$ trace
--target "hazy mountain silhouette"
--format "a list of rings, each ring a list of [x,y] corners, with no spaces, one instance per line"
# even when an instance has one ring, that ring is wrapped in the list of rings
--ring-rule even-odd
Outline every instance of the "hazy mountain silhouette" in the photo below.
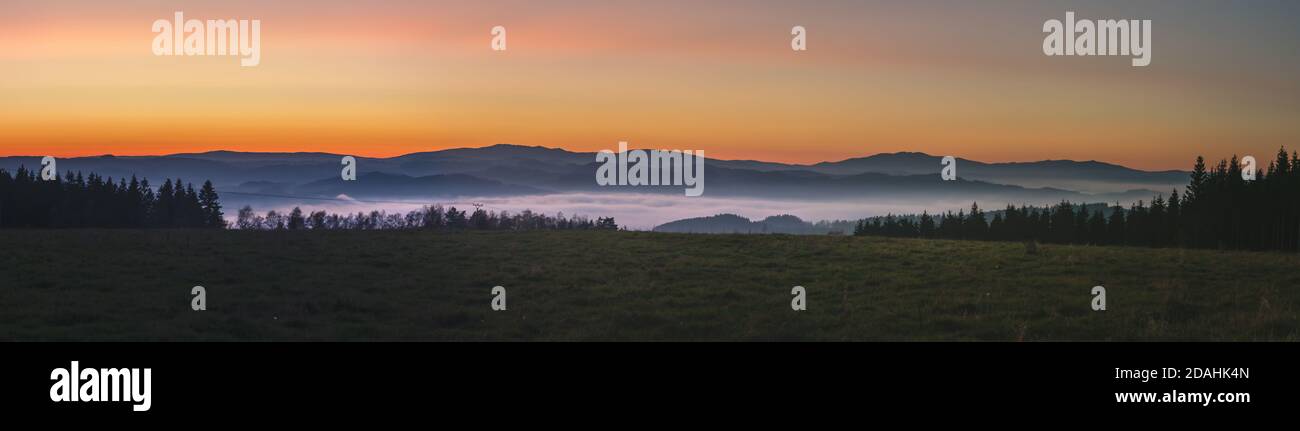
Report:
[[[842,234],[852,234],[856,220],[824,220],[813,223],[792,215],[770,216],[757,222],[734,214],[721,214],[713,216],[688,218],[673,221],[656,226],[652,230],[656,232],[722,234],[781,234],[822,235],[834,232]],[[1085,205],[1089,214],[1099,212],[1108,218],[1114,209],[1105,203],[1090,203]],[[985,220],[990,221],[996,216],[1005,216],[1006,212],[1003,208],[984,211]],[[900,220],[906,219],[916,223],[919,219],[919,214],[900,214],[891,216]],[[867,222],[877,219],[883,220],[885,216],[866,217]],[[930,214],[937,218],[943,214]]]
[[[1032,162],[986,163],[957,157],[958,175],[964,178],[1002,184],[1013,184],[1028,187],[1050,187],[1082,191],[1099,192],[1143,187],[1167,190],[1172,187],[1184,185],[1190,173],[1178,170],[1158,171],[1142,171],[1114,164],[1094,161],[1051,160]],[[942,157],[915,152],[902,152],[882,154],[833,162],[824,162],[812,165],[814,171],[840,175],[870,172],[898,175],[912,175],[934,173],[941,162]]]
[[[683,194],[683,186],[634,187],[598,187],[594,181],[595,153],[513,145],[497,145],[480,148],[463,148],[417,153],[388,158],[357,157],[359,182],[343,182],[340,177],[342,155],[325,153],[251,153],[224,151],[153,156],[101,156],[58,159],[59,171],[96,172],[106,177],[197,178],[210,179],[221,190],[328,197],[344,194],[354,197],[419,198],[450,196],[502,196],[576,192],[618,192]],[[1186,183],[1188,173],[1180,171],[1142,171],[1108,163],[1052,160],[1026,163],[988,163],[959,159],[958,170],[959,181],[943,182],[939,179],[941,157],[918,153],[893,153],[806,165],[744,160],[706,160],[705,196],[787,199],[815,199],[919,197],[1045,203],[1060,199],[1098,201],[1148,199],[1156,192],[1165,193]],[[0,157],[0,168],[15,170],[20,164],[38,170],[41,157]]]
[[[732,214],[722,214],[714,216],[690,218],[671,222],[654,227],[653,231],[660,232],[685,233],[727,233],[748,234],[771,233],[794,234],[824,234],[835,228],[832,224],[824,222],[815,224],[804,221],[798,217],[791,215],[770,216],[760,221],[752,221],[748,218]],[[843,222],[845,227],[851,227],[851,222]]]

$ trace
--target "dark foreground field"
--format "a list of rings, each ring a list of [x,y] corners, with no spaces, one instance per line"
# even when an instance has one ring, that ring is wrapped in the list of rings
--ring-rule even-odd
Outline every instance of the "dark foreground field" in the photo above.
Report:
[[[1300,257],[1280,254],[1045,245],[1030,255],[1023,244],[808,236],[689,235],[615,232],[477,232],[456,234],[396,231],[336,232],[148,231],[2,231],[0,241],[0,337],[9,340],[497,340],[739,340],[762,339],[841,340],[1300,340]],[[196,284],[208,288],[208,311],[190,311],[191,290]],[[1107,311],[1092,312],[1090,288],[1099,284],[1107,287]],[[508,311],[490,311],[491,287],[507,287]],[[807,287],[808,310],[791,311],[791,287]]]

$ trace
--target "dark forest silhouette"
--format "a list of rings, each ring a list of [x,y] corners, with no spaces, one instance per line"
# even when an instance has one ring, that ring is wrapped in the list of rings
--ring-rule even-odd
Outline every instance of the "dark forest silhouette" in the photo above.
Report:
[[[40,180],[39,173],[20,167],[14,175],[0,168],[0,228],[227,228],[219,197],[209,180],[198,190],[181,180],[167,180],[155,191],[146,179],[115,180],[97,175],[69,172],[63,177],[48,181]],[[265,216],[255,215],[249,206],[240,210],[234,228],[259,230],[340,229],[429,229],[452,230],[611,230],[619,229],[613,217],[590,219],[582,216],[544,215],[526,210],[516,214],[476,209],[472,212],[433,205],[404,214],[391,214],[380,211],[343,215],[326,213],[321,211],[305,214],[298,208],[284,215],[271,210]]]
[[[193,185],[179,179],[166,181],[154,192],[147,179],[120,179],[116,182],[110,177],[106,179],[94,173],[84,176],[79,172],[68,172],[64,177],[46,181],[41,179],[39,173],[20,167],[14,175],[0,168],[0,228],[224,228],[225,224],[218,194],[210,182],[205,182],[197,193]]]
[[[1242,178],[1241,164],[1235,154],[1230,160],[1221,160],[1213,169],[1207,169],[1203,157],[1198,157],[1188,185],[1182,196],[1175,190],[1166,198],[1158,194],[1148,205],[1141,201],[1125,209],[1116,204],[1108,208],[1062,202],[1049,208],[1008,206],[990,219],[977,203],[967,212],[876,217],[858,221],[854,235],[1010,241],[1040,241],[1049,243],[1296,251],[1300,240],[1300,160],[1294,151],[1289,158],[1283,147],[1267,169],[1259,171],[1255,180],[1248,181]]]
[[[583,216],[565,217],[562,212],[554,217],[526,210],[513,214],[506,211],[496,212],[477,207],[473,212],[459,210],[453,206],[445,209],[440,205],[431,205],[404,214],[375,211],[343,215],[321,211],[306,213],[296,207],[287,214],[270,211],[264,216],[256,214],[250,206],[240,209],[233,227],[249,230],[354,230],[423,229],[455,231],[460,230],[614,230],[619,229],[613,217],[603,217],[593,220]]]

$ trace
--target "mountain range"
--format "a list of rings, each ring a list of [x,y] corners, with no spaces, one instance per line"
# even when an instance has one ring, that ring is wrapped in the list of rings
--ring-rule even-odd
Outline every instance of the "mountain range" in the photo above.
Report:
[[[357,157],[358,181],[341,181],[341,154],[317,153],[257,153],[221,151],[150,156],[95,156],[58,159],[59,171],[93,172],[116,178],[136,176],[149,178],[156,187],[165,177],[197,182],[210,179],[220,191],[238,192],[248,199],[330,198],[427,200],[478,197],[531,196],[561,193],[655,193],[682,196],[684,186],[602,187],[595,183],[596,153],[504,144],[478,148],[461,148],[416,153],[388,158]],[[704,196],[790,200],[887,199],[924,197],[941,200],[1047,203],[1063,200],[1099,202],[1136,201],[1186,185],[1188,171],[1145,171],[1097,161],[1050,160],[1035,162],[989,163],[958,158],[956,182],[940,180],[941,157],[915,152],[900,152],[805,165],[761,161],[707,159]],[[0,157],[0,169],[40,168],[40,156]]]

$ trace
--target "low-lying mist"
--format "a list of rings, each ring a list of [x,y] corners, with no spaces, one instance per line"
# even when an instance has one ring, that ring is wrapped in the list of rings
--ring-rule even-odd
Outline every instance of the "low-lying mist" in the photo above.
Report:
[[[225,204],[226,218],[233,222],[239,208],[250,204],[259,215],[271,210],[286,214],[297,206],[305,212],[322,211],[344,214],[377,211],[405,213],[423,206],[436,204],[472,211],[475,203],[490,211],[518,213],[525,210],[552,215],[562,213],[567,216],[581,215],[591,218],[613,216],[621,227],[634,230],[649,230],[660,224],[682,219],[729,213],[757,220],[774,215],[790,214],[811,222],[823,220],[852,220],[881,215],[968,210],[974,201],[986,210],[1002,209],[1008,204],[1050,205],[1056,202],[1009,202],[992,197],[940,200],[906,196],[875,199],[849,200],[830,202],[736,198],[687,197],[681,195],[616,193],[573,193],[529,196],[457,199],[453,201],[435,200],[423,204],[412,201],[354,201],[346,199],[331,201],[286,199],[250,201],[227,197]]]

